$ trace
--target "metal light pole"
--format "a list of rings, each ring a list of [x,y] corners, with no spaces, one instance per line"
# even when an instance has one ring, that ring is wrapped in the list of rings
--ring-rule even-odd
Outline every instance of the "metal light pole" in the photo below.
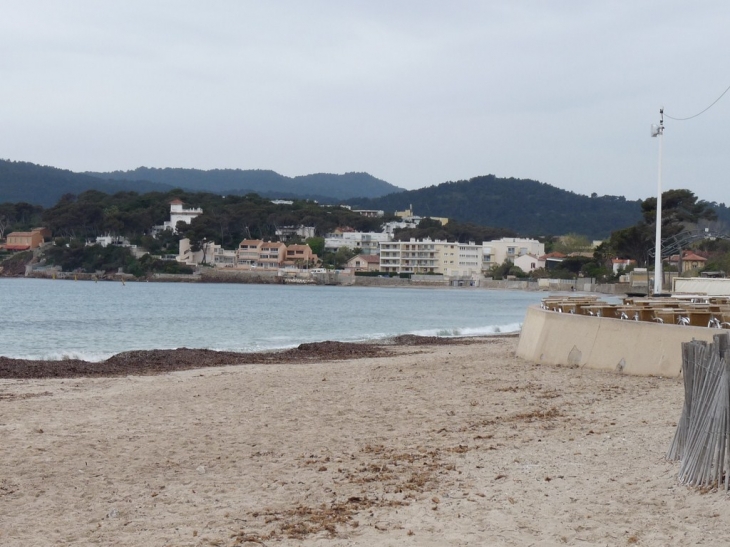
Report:
[[[660,107],[660,125],[652,125],[651,136],[659,138],[658,175],[657,206],[656,213],[655,260],[655,266],[654,285],[653,294],[661,294],[663,290],[663,278],[661,248],[662,201],[662,163],[663,133],[664,129],[663,122],[663,107]]]

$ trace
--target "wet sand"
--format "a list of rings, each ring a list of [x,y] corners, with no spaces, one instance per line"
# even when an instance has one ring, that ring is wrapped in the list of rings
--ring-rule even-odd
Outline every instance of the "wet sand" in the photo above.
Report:
[[[433,345],[432,340],[404,339],[389,345],[321,344],[255,358],[188,351],[121,354],[110,365],[128,364],[92,378],[72,362],[61,377],[49,377],[38,364],[36,378],[0,378],[0,545],[247,545],[359,546],[530,545],[722,545],[730,525],[729,498],[723,493],[704,493],[676,484],[677,464],[663,460],[682,408],[682,384],[676,380],[631,377],[574,368],[535,365],[514,357],[516,337],[501,337]],[[6,360],[0,370],[19,368]]]

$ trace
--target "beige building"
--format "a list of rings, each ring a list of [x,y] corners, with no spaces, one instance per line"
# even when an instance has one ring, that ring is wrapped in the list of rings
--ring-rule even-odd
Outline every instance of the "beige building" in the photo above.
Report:
[[[539,257],[545,254],[545,248],[543,243],[533,239],[511,238],[503,238],[499,240],[487,241],[482,243],[483,251],[483,259],[482,270],[486,272],[495,266],[503,264],[506,260],[514,263],[516,258],[525,255],[533,255]]]
[[[435,246],[439,260],[439,265],[436,272],[451,277],[470,277],[476,274],[481,274],[482,258],[482,249],[481,245],[477,245],[473,242],[465,243],[436,241]]]
[[[356,255],[346,262],[346,268],[356,272],[361,271],[375,272],[380,271],[380,257],[375,255]]]
[[[707,259],[701,256],[700,256],[689,250],[682,251],[682,260],[679,259],[679,255],[672,255],[669,259],[669,265],[677,267],[680,274],[690,271],[704,269]]]
[[[296,244],[288,246],[280,242],[267,242],[260,240],[245,239],[241,242],[237,251],[237,267],[244,269],[258,268],[271,270],[286,267],[300,267],[304,268],[315,265],[319,260],[316,254],[312,253],[309,245]]]
[[[236,250],[230,250],[224,249],[219,245],[214,245],[213,250],[213,257],[212,262],[216,267],[229,268],[235,267],[237,263],[237,254]]]
[[[409,242],[380,242],[380,271],[391,273],[414,273],[418,274],[439,273],[439,259],[434,241],[428,240],[416,240],[412,238]]]
[[[466,243],[412,239],[407,242],[396,242],[380,243],[380,270],[389,273],[440,274],[452,277],[471,277],[481,273],[482,257],[482,247],[472,242]]]
[[[176,259],[189,265],[208,264],[221,268],[260,269],[274,270],[285,267],[310,267],[315,265],[319,260],[308,245],[293,245],[287,246],[280,242],[268,242],[248,239],[241,241],[238,248],[234,250],[223,249],[221,245],[210,242],[204,243],[199,251],[193,251],[189,238],[182,238],[179,243],[179,253]]]
[[[247,239],[240,242],[237,252],[237,263],[238,267],[256,267],[259,258],[261,246],[263,245],[263,240],[258,240]]]
[[[41,227],[39,228],[34,228],[29,232],[12,232],[7,235],[5,248],[8,250],[19,251],[34,249],[38,247],[43,243],[45,238],[50,238],[50,231],[46,228]]]

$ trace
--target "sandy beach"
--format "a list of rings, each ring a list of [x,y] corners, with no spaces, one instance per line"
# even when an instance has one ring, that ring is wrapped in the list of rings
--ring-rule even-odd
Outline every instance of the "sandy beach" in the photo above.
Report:
[[[444,345],[394,345],[378,353],[274,363],[221,366],[126,376],[0,379],[0,545],[310,546],[585,545],[721,545],[729,543],[730,513],[725,492],[703,492],[676,484],[677,464],[663,459],[682,408],[683,388],[678,380],[624,376],[575,368],[534,365],[514,357],[517,338],[501,337]]]

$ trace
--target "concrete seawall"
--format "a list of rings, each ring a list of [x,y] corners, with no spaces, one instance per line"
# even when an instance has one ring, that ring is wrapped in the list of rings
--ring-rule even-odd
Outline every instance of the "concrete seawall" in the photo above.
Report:
[[[695,339],[711,342],[714,335],[722,331],[717,329],[652,323],[577,315],[554,312],[531,306],[527,312],[518,343],[517,355],[523,359],[542,364],[576,366],[643,376],[679,377],[681,370],[682,358],[681,344]]]

